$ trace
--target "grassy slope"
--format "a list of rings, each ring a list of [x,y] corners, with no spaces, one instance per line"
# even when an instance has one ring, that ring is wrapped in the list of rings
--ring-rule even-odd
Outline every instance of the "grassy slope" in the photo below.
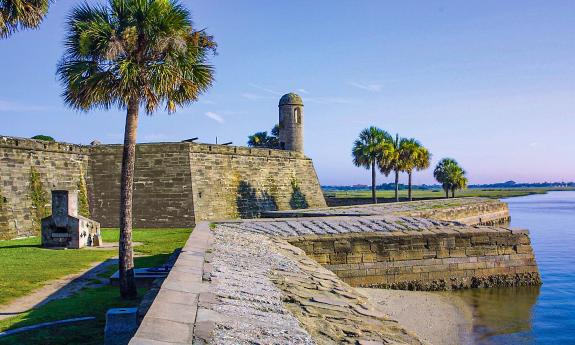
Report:
[[[554,190],[571,190],[573,189],[555,188],[511,188],[509,189],[469,189],[456,192],[456,197],[478,197],[501,198],[521,196],[536,194],[542,194]],[[371,190],[362,190],[360,191],[326,191],[324,195],[339,198],[371,198]],[[421,199],[445,198],[445,193],[441,190],[413,190],[413,196],[414,200]],[[378,198],[387,199],[394,199],[394,190],[385,190],[383,191],[377,191]],[[401,190],[399,194],[402,199],[407,198],[407,190]]]
[[[31,325],[43,322],[83,316],[97,316],[97,321],[28,332],[0,339],[0,344],[101,344],[103,340],[103,330],[105,323],[105,311],[110,308],[137,305],[139,301],[122,301],[118,296],[118,288],[106,287],[86,289],[68,298],[54,301],[28,312],[0,322],[0,331]],[[104,260],[117,255],[116,250],[49,250],[39,247],[39,239],[0,241],[0,284],[1,298],[6,301],[25,294],[49,281],[71,273],[79,272],[91,263]],[[134,241],[145,243],[135,248],[136,252],[148,256],[135,258],[136,267],[156,266],[163,263],[174,250],[183,246],[190,233],[190,229],[139,229],[134,231]],[[104,241],[117,241],[118,230],[106,228],[103,232]]]

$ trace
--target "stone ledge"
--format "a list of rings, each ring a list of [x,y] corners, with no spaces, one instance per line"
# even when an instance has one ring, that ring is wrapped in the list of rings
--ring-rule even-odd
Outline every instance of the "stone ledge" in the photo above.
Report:
[[[190,344],[194,336],[194,328],[198,311],[198,303],[200,294],[210,291],[209,284],[202,281],[203,275],[204,257],[213,241],[213,237],[208,222],[202,222],[196,226],[182,250],[172,270],[163,283],[157,296],[143,320],[134,337],[129,344],[134,345],[151,345]]]

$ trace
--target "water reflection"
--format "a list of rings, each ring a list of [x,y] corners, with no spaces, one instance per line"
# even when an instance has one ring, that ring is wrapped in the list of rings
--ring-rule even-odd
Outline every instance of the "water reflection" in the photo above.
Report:
[[[531,334],[532,311],[540,292],[540,286],[475,289],[455,291],[450,293],[461,298],[467,304],[472,307],[473,315],[473,331],[476,344],[527,344],[534,343]]]

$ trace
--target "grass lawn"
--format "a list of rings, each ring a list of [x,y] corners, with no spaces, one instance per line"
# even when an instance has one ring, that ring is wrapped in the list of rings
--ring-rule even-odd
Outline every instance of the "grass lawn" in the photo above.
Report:
[[[456,197],[474,197],[501,198],[522,196],[534,194],[542,194],[549,191],[560,190],[574,190],[569,188],[508,188],[506,189],[468,189],[456,192]],[[371,190],[339,191],[334,191],[330,190],[323,193],[328,197],[343,198],[371,198]],[[445,194],[443,190],[413,190],[413,199],[416,200],[440,198],[444,198]],[[390,201],[395,200],[394,190],[380,190],[375,194],[384,201],[388,200]],[[402,200],[407,200],[407,190],[400,190],[399,195]]]
[[[68,325],[47,329],[28,332],[17,335],[0,338],[0,344],[102,344],[106,310],[110,308],[137,305],[139,301],[126,302],[121,300],[117,288],[106,286],[98,288],[87,288],[68,298],[53,301],[38,308],[12,318],[0,321],[0,331],[51,321],[83,316],[95,316],[98,320],[84,322],[74,325]],[[40,248],[40,238],[0,241],[0,305],[13,299],[27,294],[50,281],[70,274],[79,272],[88,267],[93,263],[100,262],[117,255],[117,250],[57,250]],[[191,231],[190,229],[134,229],[133,240],[144,244],[135,248],[136,253],[144,256],[135,258],[135,263],[138,268],[163,264],[174,250],[183,246]],[[119,231],[116,229],[102,229],[104,242],[118,241]]]

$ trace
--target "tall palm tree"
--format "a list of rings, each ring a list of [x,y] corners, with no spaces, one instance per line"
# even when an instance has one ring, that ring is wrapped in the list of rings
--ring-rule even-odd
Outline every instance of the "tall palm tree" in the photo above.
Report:
[[[132,227],[132,204],[137,123],[141,105],[150,116],[162,105],[170,114],[179,106],[187,105],[197,100],[200,94],[207,90],[213,82],[213,67],[207,63],[209,56],[215,52],[216,44],[205,32],[195,30],[188,10],[174,0],[108,0],[106,5],[93,5],[87,2],[74,8],[67,22],[66,50],[59,64],[57,73],[64,87],[63,96],[67,105],[73,108],[85,111],[97,108],[108,109],[114,107],[126,110],[126,118],[121,176],[119,264],[121,297],[133,299],[137,295],[133,270]]]
[[[30,29],[37,28],[47,13],[51,0],[0,0],[0,38],[5,38],[17,31],[21,29]]]
[[[386,132],[376,127],[372,126],[361,131],[358,138],[353,144],[352,153],[353,161],[354,165],[368,169],[371,169],[371,182],[372,199],[373,203],[377,203],[376,192],[376,168],[385,152],[391,149],[389,141],[392,137]]]
[[[412,174],[414,170],[420,171],[428,168],[430,164],[431,154],[428,150],[419,143],[420,142],[413,138],[409,139],[405,138],[400,140],[399,149],[399,154],[403,167],[403,171],[408,174],[408,197],[409,201],[412,201]]]

